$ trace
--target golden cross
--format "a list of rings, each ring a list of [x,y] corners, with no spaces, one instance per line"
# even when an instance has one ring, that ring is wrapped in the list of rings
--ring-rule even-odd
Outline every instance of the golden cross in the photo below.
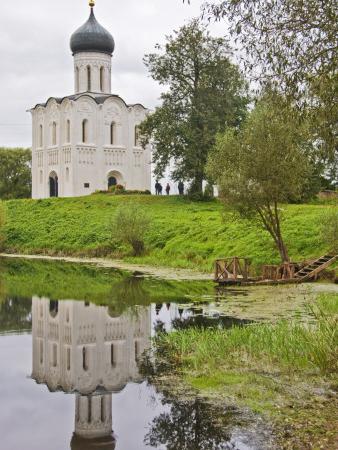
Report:
[[[95,0],[89,0],[89,5],[92,9],[95,5]]]

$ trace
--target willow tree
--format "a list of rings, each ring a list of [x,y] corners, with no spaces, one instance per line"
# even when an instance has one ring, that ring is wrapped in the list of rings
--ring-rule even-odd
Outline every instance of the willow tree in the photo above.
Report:
[[[172,175],[174,179],[193,180],[194,191],[202,192],[202,183],[205,178],[205,167],[210,149],[214,145],[216,133],[230,127],[237,127],[245,116],[247,101],[246,83],[237,66],[229,60],[229,48],[226,39],[212,37],[199,20],[195,19],[167,38],[165,46],[156,45],[156,49],[160,52],[145,55],[145,63],[152,77],[165,88],[161,96],[162,104],[146,120],[140,127],[144,143],[152,142],[154,147],[153,159],[156,166],[155,173],[160,177],[170,162],[174,160],[175,166]]]
[[[220,196],[224,204],[238,212],[242,216],[257,220],[271,236],[283,262],[289,262],[288,250],[282,235],[282,221],[283,217],[281,204],[301,198],[303,191],[307,184],[311,174],[311,165],[308,158],[308,128],[296,110],[290,106],[280,97],[276,95],[267,95],[260,99],[248,117],[240,131],[232,129],[218,136],[215,147],[210,156],[208,164],[208,172],[214,179],[219,187]]]

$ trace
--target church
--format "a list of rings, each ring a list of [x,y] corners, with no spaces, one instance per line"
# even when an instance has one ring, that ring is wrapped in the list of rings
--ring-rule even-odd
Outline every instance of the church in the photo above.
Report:
[[[59,98],[51,97],[44,103],[38,104],[30,110],[32,117],[32,198],[65,197],[72,197],[88,195],[98,191],[106,191],[112,186],[119,184],[130,190],[139,190],[143,191],[151,189],[151,154],[150,147],[143,148],[140,143],[139,126],[150,111],[140,104],[128,104],[119,96],[111,93],[111,61],[115,46],[114,38],[104,27],[99,24],[94,14],[95,1],[91,0],[89,20],[71,35],[70,46],[74,60],[74,80],[75,94]]]

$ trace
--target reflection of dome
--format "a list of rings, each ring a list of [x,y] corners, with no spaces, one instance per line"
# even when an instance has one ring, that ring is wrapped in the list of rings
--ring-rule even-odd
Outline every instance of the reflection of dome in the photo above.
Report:
[[[116,442],[113,435],[107,437],[95,439],[84,439],[80,437],[75,434],[74,433],[71,442],[71,450],[114,450],[116,446]]]
[[[115,46],[114,40],[111,34],[103,27],[98,23],[96,19],[92,7],[91,9],[91,13],[89,18],[86,23],[73,33],[71,37],[70,46],[73,53],[74,54],[81,52],[96,52],[105,53],[111,55],[113,53]]]

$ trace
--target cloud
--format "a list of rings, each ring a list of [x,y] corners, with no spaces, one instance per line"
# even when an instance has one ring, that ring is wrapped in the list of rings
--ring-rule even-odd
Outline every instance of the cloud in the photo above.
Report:
[[[14,0],[2,3],[0,22],[0,56],[1,60],[0,83],[1,87],[0,130],[0,146],[29,146],[31,142],[30,117],[26,110],[52,96],[64,96],[73,93],[73,61],[69,46],[69,40],[72,33],[87,20],[89,13],[88,2],[84,0],[60,0],[56,2],[41,0],[30,2],[26,0]],[[150,79],[142,61],[144,54],[153,51],[155,44],[165,40],[165,36],[177,29],[191,18],[199,15],[203,0],[193,0],[189,6],[181,0],[97,0],[95,11],[98,21],[113,34],[116,44],[112,67],[112,91],[131,103],[139,102],[150,108],[155,108],[160,94],[160,87]],[[224,30],[215,24],[214,28],[219,35]]]

